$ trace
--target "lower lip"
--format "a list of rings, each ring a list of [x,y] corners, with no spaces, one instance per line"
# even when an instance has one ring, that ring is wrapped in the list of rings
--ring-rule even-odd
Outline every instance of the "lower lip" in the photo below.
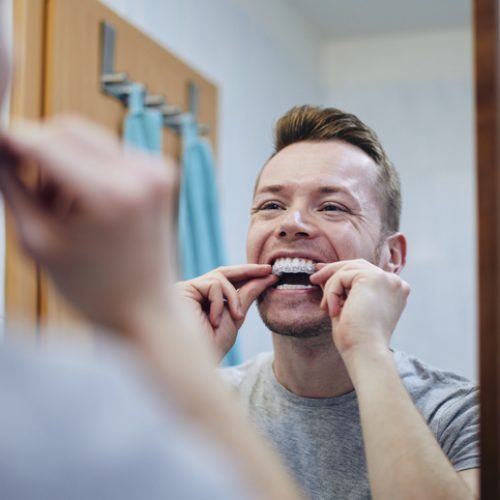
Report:
[[[281,289],[275,288],[270,288],[266,291],[269,293],[276,294],[274,293],[293,294],[312,294],[316,293],[321,292],[321,288],[314,286],[316,287],[306,288]]]

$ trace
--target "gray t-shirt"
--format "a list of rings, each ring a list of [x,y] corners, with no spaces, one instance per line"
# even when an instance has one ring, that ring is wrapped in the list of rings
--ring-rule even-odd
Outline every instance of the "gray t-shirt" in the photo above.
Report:
[[[300,397],[290,392],[277,382],[272,369],[273,353],[264,353],[237,367],[221,369],[221,374],[237,389],[252,420],[267,435],[311,499],[336,499],[345,500],[370,498],[369,486],[357,398],[354,391],[338,397],[320,399]],[[477,389],[469,380],[454,374],[435,369],[413,357],[396,351],[394,355],[402,381],[442,448],[457,471],[479,467],[478,441],[479,437]]]

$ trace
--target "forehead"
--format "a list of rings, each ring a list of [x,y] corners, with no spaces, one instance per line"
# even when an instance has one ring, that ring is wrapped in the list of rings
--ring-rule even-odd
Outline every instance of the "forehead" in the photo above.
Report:
[[[261,172],[256,188],[256,195],[270,186],[290,186],[318,188],[324,186],[338,187],[357,195],[374,197],[376,193],[378,168],[374,161],[361,149],[348,143],[336,140],[321,142],[299,142],[286,147],[270,159]]]

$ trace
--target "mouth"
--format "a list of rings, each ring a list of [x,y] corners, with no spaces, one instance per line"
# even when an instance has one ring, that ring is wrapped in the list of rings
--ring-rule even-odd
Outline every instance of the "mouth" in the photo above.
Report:
[[[310,283],[309,276],[315,272],[315,262],[311,260],[302,258],[277,258],[272,265],[272,273],[279,277],[279,281],[272,287],[279,290],[293,290],[318,288],[318,286]]]

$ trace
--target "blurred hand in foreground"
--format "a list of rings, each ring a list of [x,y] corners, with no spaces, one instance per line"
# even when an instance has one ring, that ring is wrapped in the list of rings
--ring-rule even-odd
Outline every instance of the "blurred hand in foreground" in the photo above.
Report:
[[[92,320],[108,327],[122,329],[159,302],[164,302],[169,291],[171,246],[172,193],[175,181],[174,169],[163,160],[126,148],[107,131],[80,118],[68,117],[54,119],[42,124],[23,124],[8,132],[0,132],[0,187],[7,203],[12,210],[19,236],[28,253],[46,268],[64,295]],[[40,180],[29,184],[23,180],[32,169],[40,170]]]

